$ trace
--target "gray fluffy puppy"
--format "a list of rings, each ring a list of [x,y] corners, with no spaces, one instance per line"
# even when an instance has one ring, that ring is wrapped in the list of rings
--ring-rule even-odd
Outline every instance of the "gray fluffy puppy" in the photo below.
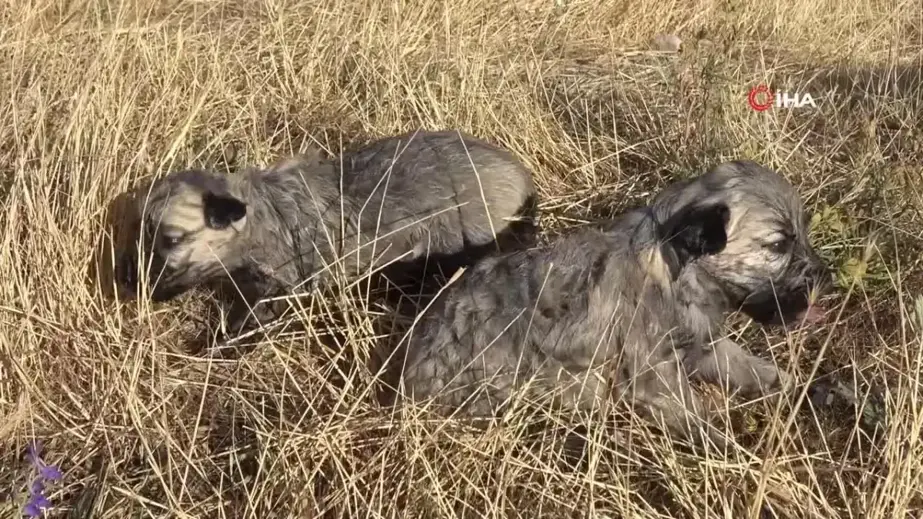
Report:
[[[264,322],[276,316],[273,305],[256,305],[263,298],[288,294],[310,279],[323,284],[337,272],[353,278],[389,264],[417,265],[429,261],[456,266],[469,263],[515,231],[528,244],[536,229],[529,221],[536,200],[530,171],[508,151],[457,131],[419,132],[385,138],[336,158],[324,159],[319,153],[294,157],[262,170],[253,169],[229,176],[196,169],[174,173],[152,184],[147,194],[138,197],[135,246],[121,255],[116,274],[125,297],[137,296],[141,279],[146,277],[151,298],[163,302],[201,284],[217,284],[239,295],[228,316],[232,332],[240,332],[251,317]]]
[[[441,412],[489,416],[508,407],[516,396],[577,409],[597,408],[613,396],[626,398],[647,414],[696,442],[707,420],[688,381],[699,378],[750,394],[763,394],[787,382],[772,362],[753,356],[720,334],[727,312],[741,309],[763,323],[820,319],[822,312],[808,302],[812,289],[826,290],[830,276],[808,241],[806,215],[795,189],[776,173],[748,160],[722,164],[696,179],[675,184],[659,195],[651,206],[629,211],[601,228],[579,230],[544,247],[485,258],[444,291],[410,333],[403,376],[403,397],[418,401],[430,398]],[[722,445],[722,437],[709,428],[710,439]]]

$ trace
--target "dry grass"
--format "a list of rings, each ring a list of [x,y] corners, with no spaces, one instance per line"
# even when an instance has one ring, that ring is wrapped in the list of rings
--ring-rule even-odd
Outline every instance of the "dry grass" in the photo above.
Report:
[[[923,293],[923,13],[918,0],[710,1],[397,1],[325,0],[288,2],[12,0],[1,6],[0,150],[0,490],[12,492],[1,505],[5,517],[17,516],[29,472],[20,456],[28,438],[44,439],[49,462],[59,463],[66,477],[50,496],[59,517],[691,517],[923,517],[923,406],[921,391],[923,324],[914,320],[913,300]],[[333,151],[375,137],[416,128],[457,127],[511,148],[536,172],[548,231],[580,224],[645,201],[660,186],[732,157],[749,157],[777,168],[797,184],[815,214],[815,243],[841,273],[841,289],[831,302],[840,318],[806,334],[744,330],[745,341],[805,380],[814,368],[882,389],[889,410],[888,429],[879,439],[867,437],[849,409],[791,410],[735,401],[729,413],[739,445],[733,452],[691,456],[635,422],[624,445],[600,427],[590,427],[587,464],[573,469],[562,463],[562,443],[548,432],[536,442],[512,422],[480,433],[454,425],[395,419],[377,408],[362,361],[377,340],[376,314],[344,299],[315,300],[305,311],[312,323],[339,313],[338,347],[322,347],[324,326],[268,344],[237,362],[208,362],[181,352],[188,328],[196,328],[197,296],[163,306],[113,303],[87,279],[87,266],[102,233],[105,208],[119,193],[154,175],[193,164],[225,169],[266,163],[312,140]],[[751,111],[744,100],[748,88],[767,79],[789,91],[808,91],[820,98],[819,109]],[[667,30],[685,38],[681,55],[643,52],[650,37]]]

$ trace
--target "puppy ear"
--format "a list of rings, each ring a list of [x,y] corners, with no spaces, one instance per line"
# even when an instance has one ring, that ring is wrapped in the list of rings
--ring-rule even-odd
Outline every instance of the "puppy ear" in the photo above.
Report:
[[[203,201],[206,225],[212,229],[221,230],[233,225],[238,228],[246,216],[247,210],[246,204],[242,201],[230,195],[220,195],[210,192],[206,192],[203,196]]]
[[[730,212],[726,204],[717,203],[704,206],[692,206],[673,215],[660,228],[664,257],[671,259],[668,263],[675,277],[686,264],[698,257],[715,254],[723,250],[727,242],[726,226],[729,220]]]

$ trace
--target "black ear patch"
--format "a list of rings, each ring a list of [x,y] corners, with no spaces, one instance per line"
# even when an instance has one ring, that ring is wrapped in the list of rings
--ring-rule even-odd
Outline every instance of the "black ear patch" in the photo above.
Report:
[[[227,228],[231,224],[240,220],[246,216],[247,208],[246,204],[240,200],[230,195],[217,195],[207,191],[203,196],[203,200],[206,225],[210,228],[218,230]]]
[[[726,226],[729,220],[730,212],[726,204],[719,203],[705,206],[695,206],[681,211],[669,218],[667,222],[660,227],[663,254],[666,259],[674,279],[685,265],[696,258],[707,255],[716,254],[724,249],[727,243]]]

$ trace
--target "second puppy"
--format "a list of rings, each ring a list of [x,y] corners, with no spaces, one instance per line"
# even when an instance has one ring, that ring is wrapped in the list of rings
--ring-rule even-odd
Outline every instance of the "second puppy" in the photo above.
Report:
[[[414,400],[430,399],[445,414],[458,410],[477,416],[490,416],[512,404],[515,397],[583,409],[598,407],[614,394],[633,402],[643,412],[697,443],[707,419],[688,381],[695,376],[752,393],[778,388],[784,378],[772,363],[749,354],[719,335],[726,313],[740,307],[764,321],[819,314],[809,303],[808,294],[814,285],[825,285],[825,270],[809,244],[802,205],[792,186],[776,173],[748,160],[722,164],[699,178],[669,187],[650,207],[632,210],[600,229],[582,229],[545,247],[490,257],[476,265],[438,298],[414,329],[408,343],[403,383],[404,397]],[[719,445],[725,444],[722,437],[709,427],[707,434]]]

